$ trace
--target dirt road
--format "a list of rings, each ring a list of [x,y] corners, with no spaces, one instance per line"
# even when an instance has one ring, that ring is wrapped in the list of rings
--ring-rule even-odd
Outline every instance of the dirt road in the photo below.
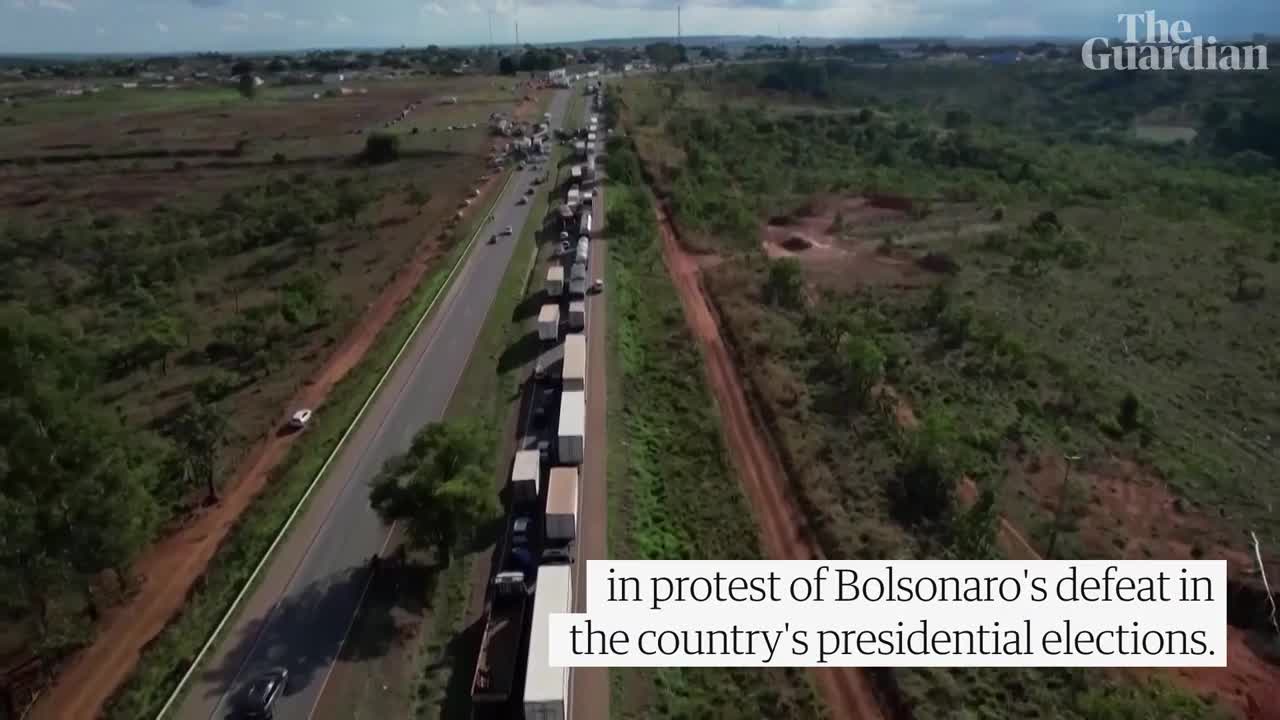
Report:
[[[682,249],[663,211],[657,208],[665,260],[682,303],[686,320],[702,351],[710,386],[721,414],[722,428],[732,461],[760,525],[763,547],[769,557],[777,559],[823,559],[823,553],[789,491],[787,479],[780,460],[753,413],[735,364],[720,333],[718,323],[700,282],[697,262]],[[834,668],[813,671],[816,683],[834,718],[841,720],[879,720],[884,717],[867,676],[858,668]]]
[[[227,484],[219,502],[146,551],[132,569],[140,584],[134,597],[105,613],[93,643],[75,655],[32,709],[31,720],[54,720],[98,717],[106,702],[132,671],[144,647],[163,630],[185,603],[188,594],[241,514],[267,485],[272,470],[285,458],[297,435],[272,434],[261,442],[234,472],[234,479]],[[435,242],[426,243],[369,307],[351,333],[313,377],[301,387],[286,407],[320,408],[333,386],[364,357],[377,336],[422,279],[439,254]]]

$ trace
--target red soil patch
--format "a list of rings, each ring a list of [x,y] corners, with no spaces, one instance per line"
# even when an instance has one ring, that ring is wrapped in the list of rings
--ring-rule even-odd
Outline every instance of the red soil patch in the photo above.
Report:
[[[1226,559],[1229,576],[1233,581],[1258,586],[1256,562],[1250,548],[1242,543],[1239,532],[1228,534],[1217,522],[1186,507],[1153,472],[1129,460],[1111,458],[1095,466],[1073,469],[1070,482],[1087,493],[1086,511],[1077,522],[1080,541],[1089,556],[1131,559],[1192,559],[1194,547],[1204,559]],[[1253,643],[1254,631],[1228,626],[1228,668],[1172,669],[1180,683],[1203,694],[1215,696],[1242,717],[1252,720],[1280,717],[1280,668],[1254,649],[1275,639],[1260,633]],[[1030,488],[1042,512],[1053,514],[1066,467],[1061,456],[1042,456],[1012,470]]]
[[[838,213],[841,219],[842,233],[873,231],[888,224],[904,223],[909,219],[896,209],[883,207],[866,198],[837,199],[821,197],[811,201],[804,213],[772,220],[761,228],[763,251],[771,258],[797,258],[815,283],[837,287],[848,287],[850,282],[856,285],[901,287],[931,284],[934,276],[916,266],[911,253],[901,250],[881,248],[879,241],[836,236],[831,231],[840,229],[834,224]],[[882,198],[888,205],[911,205],[908,198],[902,203],[891,203]]]
[[[687,324],[702,349],[709,385],[721,411],[722,429],[731,458],[760,525],[762,542],[768,556],[779,559],[822,559],[824,555],[788,488],[788,482],[778,454],[761,430],[762,426],[749,403],[739,372],[720,333],[719,325],[699,278],[699,264],[681,248],[672,228],[661,209],[655,208],[662,236],[664,259],[681,300]],[[872,720],[884,717],[867,676],[859,668],[832,668],[813,671],[818,688],[835,718]]]
[[[180,611],[194,585],[202,577],[209,562],[240,516],[268,483],[272,470],[285,458],[297,435],[270,435],[254,449],[227,483],[219,503],[193,517],[186,526],[150,547],[133,566],[133,573],[139,580],[137,593],[125,603],[105,613],[92,644],[73,655],[31,711],[30,720],[53,720],[97,717],[110,697],[132,671],[142,651]],[[428,268],[439,255],[439,247],[431,240],[424,242],[414,256],[366,310],[360,322],[314,376],[297,393],[285,407],[320,408],[332,387],[360,362],[380,332],[421,281]],[[485,186],[485,192],[492,190],[497,177]]]
[[[1088,557],[1134,559],[1169,559],[1190,558],[1193,545],[1202,548],[1204,559],[1227,559],[1229,577],[1252,581],[1255,572],[1253,556],[1236,542],[1233,546],[1226,533],[1207,517],[1186,511],[1183,504],[1155,474],[1128,460],[1113,458],[1095,467],[1074,468],[1070,478],[1074,487],[1087,489],[1086,513],[1078,521],[1078,534]],[[1280,668],[1260,655],[1251,639],[1255,632],[1228,625],[1228,666],[1224,668],[1183,668],[1167,670],[1182,685],[1202,695],[1213,696],[1243,719],[1259,720],[1280,718]],[[1045,455],[1010,469],[1011,487],[1026,488],[1044,513],[1054,514],[1065,472],[1065,459],[1056,455]],[[1018,528],[1001,516],[998,543],[1010,559],[1039,560],[1043,556]],[[882,386],[877,392],[892,399],[899,426],[913,430],[919,424],[911,407],[892,387]],[[971,504],[977,499],[978,487],[966,476],[957,489],[962,503]]]

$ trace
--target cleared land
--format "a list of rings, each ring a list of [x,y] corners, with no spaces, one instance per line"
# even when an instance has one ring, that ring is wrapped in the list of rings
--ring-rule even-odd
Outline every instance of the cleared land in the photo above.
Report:
[[[1200,718],[1226,712],[1253,718],[1276,702],[1277,654],[1246,531],[1257,530],[1269,565],[1280,542],[1273,517],[1276,413],[1268,367],[1277,317],[1263,297],[1279,280],[1274,263],[1277,217],[1266,199],[1278,187],[1275,172],[1237,172],[1221,158],[1243,137],[1229,117],[1194,145],[1156,151],[1099,111],[1046,118],[1032,111],[1056,102],[1103,108],[1173,102],[1182,115],[1220,100],[1245,117],[1262,105],[1248,83],[1218,89],[1161,77],[1164,95],[1089,85],[1066,69],[1059,78],[941,69],[877,71],[790,63],[727,71],[687,83],[675,78],[629,82],[619,112],[678,228],[742,367],[748,392],[771,433],[808,521],[825,552],[839,557],[1209,557],[1229,560],[1233,596],[1230,668],[1142,675],[1040,670],[896,670],[874,676],[888,710],[917,717],[1097,717],[1109,711]],[[1067,480],[1064,456],[1077,457]]]

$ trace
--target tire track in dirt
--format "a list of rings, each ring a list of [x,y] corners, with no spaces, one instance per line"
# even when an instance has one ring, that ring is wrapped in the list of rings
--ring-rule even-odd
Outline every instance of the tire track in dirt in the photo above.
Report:
[[[662,239],[664,259],[680,299],[688,326],[701,348],[709,383],[721,414],[722,428],[733,463],[760,526],[762,543],[768,556],[777,559],[826,559],[798,505],[787,490],[788,482],[780,460],[756,418],[699,278],[699,264],[682,249],[663,210],[654,204]],[[885,718],[867,675],[860,668],[831,668],[812,671],[814,679],[833,717],[839,720],[881,720]]]

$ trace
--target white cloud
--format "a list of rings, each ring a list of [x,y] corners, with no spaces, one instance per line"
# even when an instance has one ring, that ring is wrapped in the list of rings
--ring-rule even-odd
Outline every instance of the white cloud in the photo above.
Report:
[[[333,16],[326,24],[327,29],[334,30],[344,28],[349,26],[352,24],[352,20],[344,14],[338,13]]]
[[[294,26],[298,28],[305,28],[309,27],[313,25],[313,21],[306,19],[302,19],[300,18],[293,21]]]
[[[514,15],[516,7],[515,0],[496,0],[494,4],[494,12],[500,15]]]
[[[248,14],[243,12],[233,12],[228,14],[228,22],[244,24],[248,22],[250,18]]]
[[[155,25],[156,30],[161,33],[169,33],[169,26],[162,22],[156,20]]]
[[[448,10],[438,2],[434,1],[422,5],[419,12],[423,15],[433,14],[439,16],[446,16],[449,14]]]
[[[475,0],[470,0],[465,6],[464,8],[467,13],[474,14],[480,14],[483,10]]]
[[[12,0],[11,5],[14,9],[19,10],[24,10],[28,9],[28,5],[26,0]]]
[[[105,36],[107,33],[107,29],[101,26],[96,27],[96,34],[99,36]]]
[[[286,14],[276,11],[268,11],[263,13],[264,19],[272,21],[282,21],[286,19]]]
[[[72,13],[76,11],[76,7],[66,0],[38,0],[39,7],[67,13]]]

